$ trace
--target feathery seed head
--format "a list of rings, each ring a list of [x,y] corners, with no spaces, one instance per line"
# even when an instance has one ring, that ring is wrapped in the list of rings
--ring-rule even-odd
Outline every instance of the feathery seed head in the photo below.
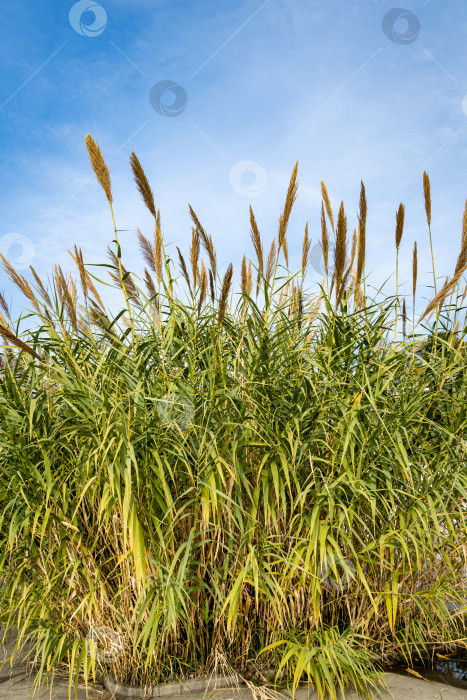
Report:
[[[431,190],[429,177],[426,171],[424,171],[423,178],[423,184],[425,203],[425,208],[428,224],[431,227]]]
[[[404,226],[405,210],[405,206],[401,203],[397,212],[396,217],[396,231],[395,235],[396,249],[398,250],[401,242],[403,231]]]
[[[111,188],[111,182],[109,169],[104,159],[99,145],[89,133],[85,137],[85,142],[88,152],[90,162],[99,183],[103,189],[110,205],[112,205],[113,199]]]
[[[136,184],[139,192],[150,213],[157,219],[157,214],[154,201],[154,196],[142,166],[134,151],[132,151],[130,158],[130,162]]]
[[[321,185],[322,195],[326,208],[327,213],[331,224],[332,230],[335,231],[335,229],[333,219],[332,209],[329,196],[325,185],[323,181],[321,181]]]

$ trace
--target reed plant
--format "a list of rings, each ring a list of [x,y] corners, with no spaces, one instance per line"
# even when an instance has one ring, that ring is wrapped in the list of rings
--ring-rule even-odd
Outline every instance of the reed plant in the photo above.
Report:
[[[3,338],[0,379],[0,609],[3,626],[18,631],[17,652],[28,642],[38,685],[58,673],[69,673],[70,684],[105,673],[122,682],[145,685],[209,673],[220,661],[245,678],[253,667],[266,684],[266,669],[274,668],[277,687],[311,683],[322,697],[352,687],[369,697],[383,683],[382,666],[402,659],[410,667],[415,657],[466,644],[464,570],[467,552],[466,521],[467,378],[463,276],[467,268],[467,216],[456,270],[409,330],[405,298],[403,305],[404,340],[393,342],[398,297],[371,298],[365,285],[366,197],[362,182],[358,220],[349,254],[344,204],[335,218],[324,182],[321,235],[326,276],[314,287],[310,284],[309,233],[305,227],[301,271],[289,271],[287,231],[298,185],[295,165],[275,240],[266,247],[251,207],[250,218],[254,257],[244,256],[238,279],[230,264],[222,275],[213,241],[190,206],[193,227],[190,251],[178,251],[178,263],[164,240],[159,210],[140,161],[133,152],[130,166],[143,201],[155,220],[152,235],[136,235],[146,265],[142,276],[126,269],[113,215],[110,174],[97,142],[86,136],[92,166],[110,206],[114,238],[108,251],[108,279],[101,279],[76,245],[70,252],[74,273],[56,267],[48,284],[31,268],[30,282],[2,258],[8,279],[24,294],[29,311],[17,322],[1,295],[0,332]],[[122,292],[122,307],[113,310],[102,301],[108,281]],[[335,238],[334,269],[331,276],[326,215]],[[403,207],[396,222],[397,264],[403,223]],[[413,261],[413,302],[415,306],[417,254]]]

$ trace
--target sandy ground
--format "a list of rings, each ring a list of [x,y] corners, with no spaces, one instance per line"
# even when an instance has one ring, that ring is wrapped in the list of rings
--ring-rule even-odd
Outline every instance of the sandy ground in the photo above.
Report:
[[[51,698],[51,700],[68,700],[68,682],[60,680],[55,681],[51,690],[50,685],[45,685],[41,691],[33,689],[33,678],[28,676],[20,659],[12,665],[8,663],[0,667],[0,699],[23,700],[30,698]],[[412,677],[393,674],[386,674],[386,680],[391,692],[382,694],[381,698],[388,700],[392,697],[396,700],[467,700],[467,689],[461,689],[445,683],[431,682]],[[236,690],[230,689],[209,691],[205,696],[202,692],[195,694],[171,695],[165,695],[165,700],[177,699],[188,700],[199,700],[203,698],[215,700],[254,700],[251,692],[245,689]],[[106,691],[101,686],[89,687],[87,693],[84,685],[78,687],[77,700],[119,700],[124,696]],[[9,657],[14,645],[14,641],[12,637],[0,648],[0,664]],[[317,700],[317,695],[313,690],[301,689],[296,692],[296,700]],[[348,691],[345,697],[354,700],[360,700],[360,696],[352,691]],[[76,698],[73,686],[71,698]]]

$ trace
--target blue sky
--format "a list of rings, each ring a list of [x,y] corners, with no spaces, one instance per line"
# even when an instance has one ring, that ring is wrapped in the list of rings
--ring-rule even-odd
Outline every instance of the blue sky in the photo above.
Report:
[[[398,4],[384,0],[258,0],[187,2],[183,0],[109,0],[81,2],[19,0],[2,11],[0,134],[2,153],[0,251],[27,276],[26,264],[31,262],[41,275],[50,274],[54,261],[69,269],[67,249],[78,243],[89,263],[102,262],[113,232],[106,201],[89,168],[83,137],[89,131],[100,144],[111,169],[117,224],[128,269],[142,270],[135,238],[136,227],[150,236],[153,224],[133,185],[128,155],[135,149],[153,187],[165,238],[187,251],[192,228],[187,205],[192,205],[216,244],[221,270],[232,260],[237,275],[243,253],[254,254],[249,240],[249,203],[253,208],[266,243],[276,234],[278,219],[293,166],[298,159],[300,188],[288,235],[292,266],[299,265],[304,225],[308,220],[313,246],[320,238],[320,180],[325,180],[335,212],[343,199],[351,233],[356,223],[360,180],[365,182],[369,207],[367,236],[368,270],[376,287],[395,272],[394,218],[400,201],[406,205],[406,225],[400,253],[400,277],[410,298],[412,246],[418,240],[420,285],[431,284],[429,242],[423,203],[422,174],[426,168],[432,183],[434,249],[439,276],[451,275],[459,252],[463,210],[467,192],[467,11],[464,0],[405,0],[388,38],[381,23]],[[173,93],[164,92],[157,112],[148,98],[166,80],[178,86],[179,114],[167,117]],[[0,290],[20,308],[21,302],[1,269]],[[319,272],[310,269],[310,281],[321,279]],[[427,293],[419,287],[419,308]],[[394,289],[394,274],[386,288]]]

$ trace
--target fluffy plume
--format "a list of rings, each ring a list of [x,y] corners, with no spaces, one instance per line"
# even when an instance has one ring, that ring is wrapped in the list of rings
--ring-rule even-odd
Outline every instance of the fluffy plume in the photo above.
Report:
[[[160,231],[160,225],[158,224],[155,229],[154,234],[154,238],[155,240],[153,249],[154,257],[154,265],[157,278],[159,285],[162,277],[162,237]]]
[[[441,308],[447,296],[448,296],[458,283],[463,274],[467,271],[467,237],[464,233],[464,228],[463,228],[461,240],[461,248],[452,280],[446,280],[440,291],[436,294],[434,298],[427,306],[419,320],[420,323],[426,316],[430,316],[437,307]]]
[[[186,265],[186,263],[180,250],[178,246],[177,248],[178,254],[180,262],[180,266],[182,271],[182,273],[187,283],[190,293],[191,294],[193,293]]]
[[[70,275],[70,280],[71,284],[68,283],[64,274],[60,266],[54,265],[54,278],[55,284],[60,301],[65,308],[70,319],[74,329],[77,330],[76,298],[75,297],[75,288]]]
[[[350,274],[353,269],[353,265],[355,257],[357,244],[357,237],[356,228],[353,232],[352,242],[351,255],[349,264],[342,282],[339,299],[340,301],[343,292],[346,287],[348,280]]]
[[[306,268],[308,264],[309,250],[310,250],[311,242],[309,238],[308,231],[308,221],[305,226],[305,230],[304,237],[302,247],[302,278],[304,278],[306,272]]]
[[[250,295],[252,290],[252,264],[250,259],[249,261],[247,273],[247,294]]]
[[[105,162],[99,145],[89,133],[85,137],[85,142],[87,149],[91,166],[99,183],[103,189],[110,205],[112,205],[113,199],[111,188],[111,182],[109,168]]]
[[[194,223],[196,228],[200,235],[202,244],[208,255],[212,272],[215,278],[217,268],[217,264],[216,255],[211,237],[207,235],[198,218],[190,204],[189,206],[190,214]]]
[[[8,318],[9,316],[9,308],[7,303],[2,293],[0,291],[0,307],[3,311]]]
[[[333,232],[335,232],[335,229],[333,219],[332,209],[329,197],[327,190],[323,181],[321,181],[321,185],[322,195],[326,208],[327,213],[330,221]]]
[[[441,307],[449,293],[452,291],[459,281],[461,276],[467,271],[467,262],[453,277],[451,280],[446,281],[442,288],[428,305],[418,321],[421,322],[426,317],[431,315],[438,306]]]
[[[52,306],[52,302],[50,298],[49,294],[47,290],[44,286],[41,279],[31,264],[29,268],[36,282],[39,293],[47,305]]]
[[[326,222],[324,206],[322,202],[321,211],[321,219],[322,247],[324,263],[326,276],[328,275],[328,267],[329,245],[329,239],[328,239]]]
[[[241,289],[243,294],[247,294],[247,271],[246,256],[244,255],[242,260],[241,275]]]
[[[220,326],[225,316],[226,309],[228,297],[230,290],[232,280],[233,272],[233,267],[230,263],[225,275],[223,281],[220,299],[219,303],[218,322]]]
[[[423,175],[423,184],[425,204],[425,208],[428,225],[431,226],[431,190],[429,177],[426,170]]]
[[[366,245],[366,230],[367,208],[367,204],[365,188],[362,180],[361,183],[361,187],[359,204],[358,229],[358,242],[357,259],[356,282],[356,286],[359,287],[362,277],[365,263]]]
[[[336,247],[334,253],[334,259],[335,267],[333,279],[336,287],[336,298],[340,298],[341,289],[343,281],[345,264],[347,256],[347,242],[346,238],[347,232],[347,219],[345,215],[343,202],[341,202],[338,218],[336,238]]]
[[[405,206],[401,203],[397,212],[396,217],[396,230],[395,237],[396,249],[398,250],[401,242],[403,231],[404,226],[405,210]]]
[[[287,266],[288,266],[288,252],[286,238],[286,234],[289,220],[292,209],[297,196],[298,184],[297,180],[298,162],[297,162],[292,173],[285,202],[284,209],[279,218],[278,247],[278,253],[283,250]]]
[[[190,260],[192,271],[193,285],[195,289],[197,284],[198,278],[198,263],[200,248],[200,236],[198,228],[192,228],[192,244],[190,248]]]
[[[36,311],[40,313],[40,308],[37,300],[29,284],[25,278],[15,270],[6,258],[0,253],[0,258],[7,274],[11,280],[29,300],[33,305]]]
[[[36,351],[19,338],[6,326],[0,323],[0,334],[6,342],[9,342],[20,349],[25,351],[33,357],[40,361],[44,360],[35,352]]]
[[[130,162],[136,185],[141,196],[148,209],[156,219],[157,215],[154,200],[154,196],[140,162],[133,150],[130,157]]]
[[[215,295],[214,284],[213,275],[211,269],[209,271],[209,277],[210,293],[212,302],[214,303],[215,299]]]
[[[274,269],[274,267],[276,260],[276,242],[274,237],[267,255],[266,268],[266,273],[265,277],[268,284],[270,283]]]
[[[145,284],[150,298],[155,300],[157,307],[157,292],[156,290],[150,274],[147,268],[145,268],[144,275]]]
[[[454,274],[456,276],[460,269],[464,267],[467,263],[467,199],[464,211],[462,232],[461,243],[461,250],[457,261],[455,270]]]
[[[208,282],[206,270],[205,266],[203,261],[201,261],[201,271],[199,275],[199,280],[200,294],[198,306],[198,314],[200,313],[202,305],[206,297]]]
[[[250,234],[253,244],[257,258],[258,264],[258,270],[260,275],[262,275],[264,271],[263,246],[258,228],[251,205],[250,206],[250,226],[251,224]]]
[[[109,272],[109,275],[114,281],[119,288],[126,290],[127,297],[139,306],[141,306],[141,302],[139,298],[139,291],[132,278],[123,265],[121,263],[121,267],[123,282],[119,275]],[[117,257],[111,248],[108,246],[107,251],[108,256],[112,263],[116,271],[119,271],[119,262]]]
[[[407,317],[406,306],[406,302],[404,297],[403,302],[402,311],[403,331],[403,336],[405,340],[407,334],[406,331]]]
[[[143,257],[150,270],[155,271],[155,258],[153,246],[149,240],[145,237],[139,229],[137,229],[137,235],[141,252],[142,252]]]

